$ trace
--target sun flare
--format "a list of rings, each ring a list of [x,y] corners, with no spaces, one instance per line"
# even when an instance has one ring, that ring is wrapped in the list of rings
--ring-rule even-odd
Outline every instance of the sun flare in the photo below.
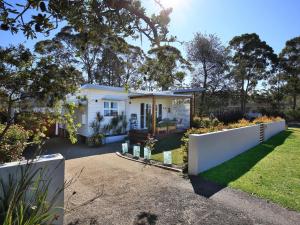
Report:
[[[160,0],[160,2],[164,7],[168,8],[170,7],[174,9],[175,8],[181,7],[179,6],[182,5],[182,2],[183,4],[185,0]]]

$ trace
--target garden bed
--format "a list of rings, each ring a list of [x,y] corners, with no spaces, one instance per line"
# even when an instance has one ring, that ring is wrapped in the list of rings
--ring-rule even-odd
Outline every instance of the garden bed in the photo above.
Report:
[[[121,157],[126,159],[141,163],[149,165],[154,166],[165,169],[177,172],[182,172],[182,167],[174,164],[167,165],[162,162],[151,159],[149,160],[142,157],[134,157],[132,154],[128,153],[123,154],[119,152],[116,153],[116,154]]]

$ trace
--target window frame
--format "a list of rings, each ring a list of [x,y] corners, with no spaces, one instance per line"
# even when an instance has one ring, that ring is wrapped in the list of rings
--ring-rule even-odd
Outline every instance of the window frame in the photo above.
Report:
[[[115,117],[119,115],[119,105],[117,101],[103,101],[103,113],[104,117]],[[109,115],[106,115],[105,111],[109,111]],[[111,107],[113,106],[111,105],[116,104],[116,108]],[[111,112],[115,111],[116,113],[116,115],[112,115],[114,114]],[[108,108],[106,107],[105,106],[107,102],[108,104]]]

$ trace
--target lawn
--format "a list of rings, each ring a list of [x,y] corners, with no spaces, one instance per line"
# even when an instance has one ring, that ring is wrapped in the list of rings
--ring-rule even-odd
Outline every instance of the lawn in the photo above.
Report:
[[[291,128],[273,137],[267,141],[232,159],[218,166],[200,174],[204,178],[215,182],[224,185],[239,189],[263,198],[268,199],[281,205],[295,210],[300,211],[300,128]]]
[[[183,154],[181,148],[180,149],[181,143],[181,139],[183,135],[183,133],[175,133],[168,135],[159,139],[157,143],[155,145],[155,149],[152,153],[152,159],[163,162],[163,151],[171,151],[172,153],[172,160],[173,164],[180,165],[184,164],[183,163]]]

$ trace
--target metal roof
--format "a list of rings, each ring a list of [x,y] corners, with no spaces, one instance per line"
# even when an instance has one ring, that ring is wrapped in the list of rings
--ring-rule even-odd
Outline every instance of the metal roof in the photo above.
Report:
[[[185,93],[198,92],[202,92],[206,89],[200,87],[198,88],[192,88],[180,89],[172,91],[175,93]]]
[[[83,84],[85,85],[81,86],[81,89],[91,89],[102,90],[115,91],[120,92],[124,92],[126,91],[125,88],[119,87],[108,86],[95,84]]]
[[[154,93],[133,93],[129,94],[129,98],[135,98],[150,97],[154,96],[159,97],[166,97],[183,98],[190,98],[193,96],[189,95],[177,94],[171,93],[161,92],[158,92]]]

